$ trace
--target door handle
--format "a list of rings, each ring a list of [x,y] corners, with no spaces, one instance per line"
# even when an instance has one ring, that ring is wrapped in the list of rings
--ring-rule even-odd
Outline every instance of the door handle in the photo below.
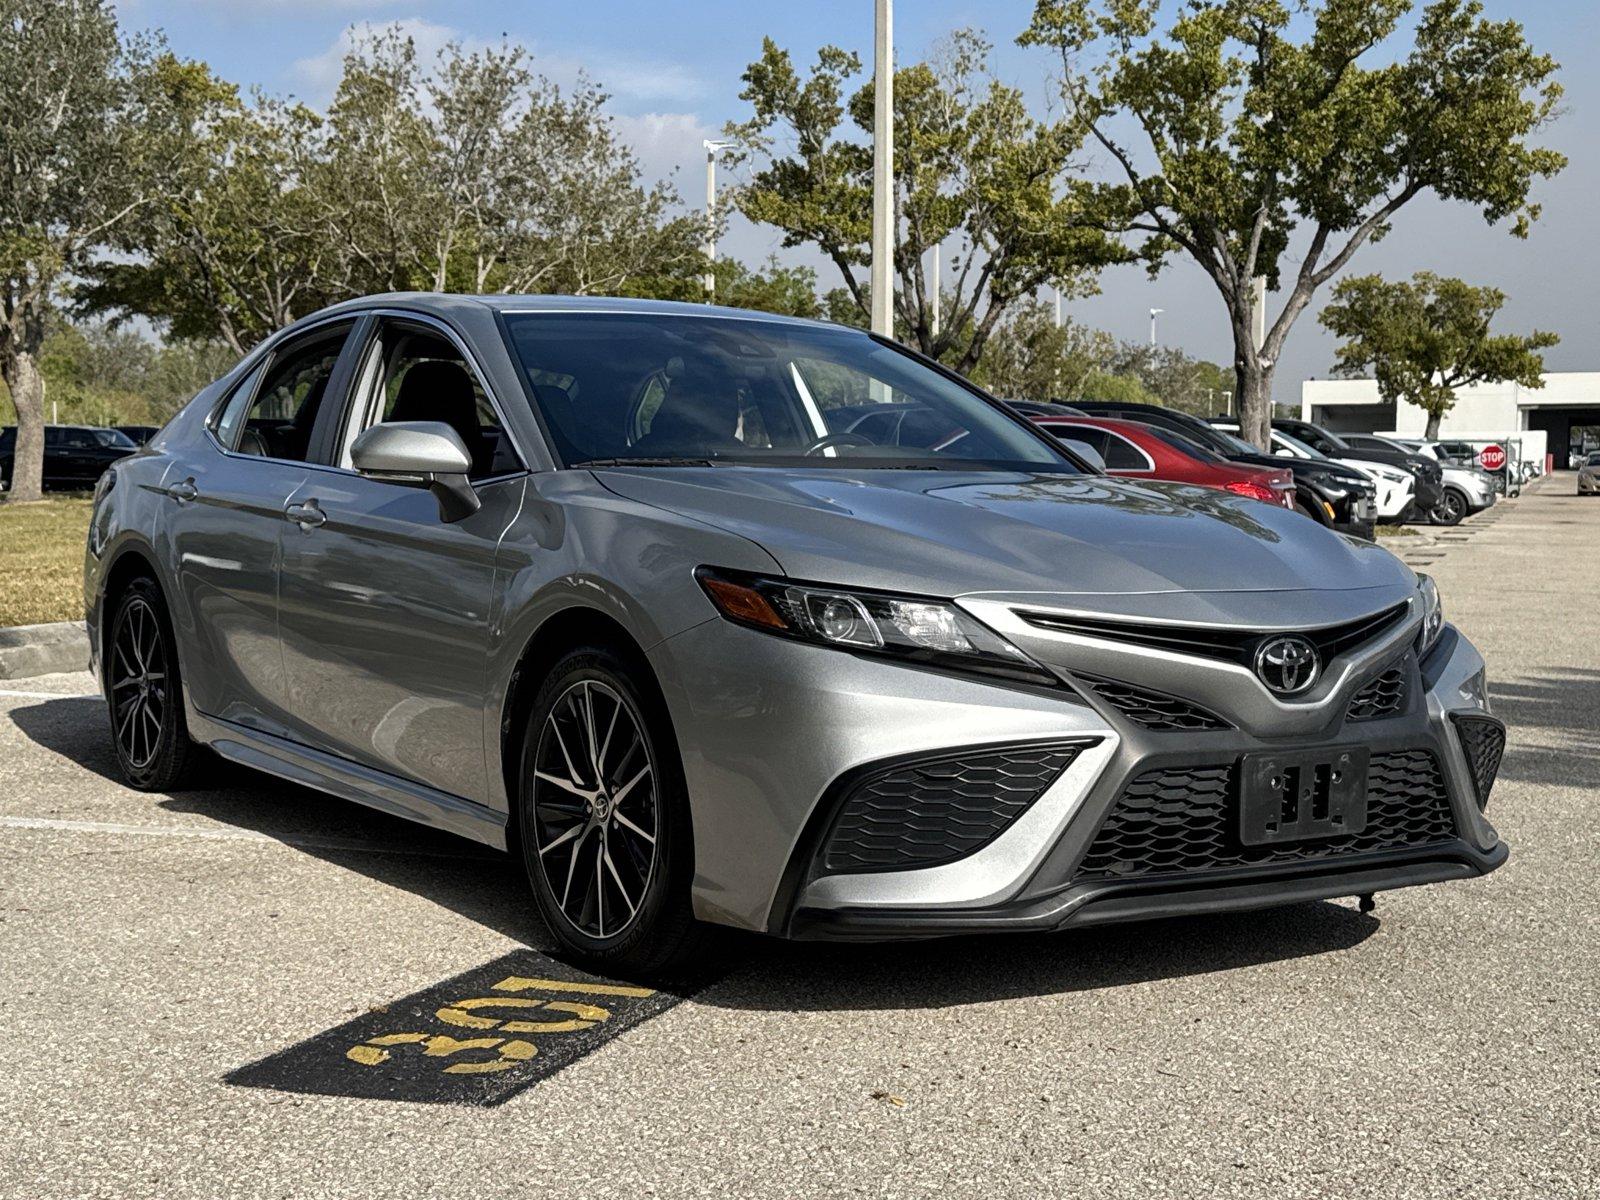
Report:
[[[182,482],[172,485],[166,489],[168,495],[181,503],[186,503],[197,498],[199,491],[191,477]]]
[[[320,526],[326,522],[328,516],[318,505],[314,498],[303,504],[292,504],[286,507],[285,514],[287,519],[298,524],[302,530],[309,530]]]

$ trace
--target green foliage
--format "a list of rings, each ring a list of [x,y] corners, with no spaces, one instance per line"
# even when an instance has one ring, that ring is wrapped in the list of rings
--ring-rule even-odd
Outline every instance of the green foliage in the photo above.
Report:
[[[44,383],[37,361],[50,314],[65,280],[86,270],[117,232],[170,187],[170,163],[158,132],[167,120],[164,92],[154,85],[157,44],[149,39],[121,39],[112,9],[102,0],[0,0],[0,271],[0,379],[7,385],[19,419],[12,498],[34,500],[40,493]]]
[[[1061,401],[1070,404],[1079,399],[1135,401],[1160,404],[1203,415],[1215,414],[1224,404],[1224,393],[1232,390],[1232,375],[1215,364],[1193,359],[1177,348],[1118,342],[1108,334],[1066,319],[1057,327],[1050,306],[1036,300],[1024,303],[996,330],[972,376],[975,382],[1001,397],[1039,402]]]
[[[1191,0],[1159,34],[1160,0],[1039,0],[1023,43],[1048,47],[1060,57],[1064,98],[1078,125],[1114,162],[1117,179],[1084,187],[1084,205],[1101,229],[1133,238],[1153,271],[1176,251],[1190,256],[1211,276],[1228,310],[1247,435],[1264,440],[1273,372],[1285,339],[1317,289],[1332,279],[1364,243],[1384,236],[1396,211],[1424,191],[1469,204],[1522,237],[1539,211],[1531,188],[1566,164],[1562,155],[1529,142],[1554,114],[1561,94],[1554,60],[1530,48],[1517,21],[1487,21],[1477,0],[1435,0],[1421,11],[1409,53],[1388,44],[1412,6],[1409,0]],[[1259,275],[1287,295],[1259,350],[1252,336],[1251,281]],[[1122,138],[1128,128],[1139,131],[1138,144]],[[1306,244],[1291,253],[1297,234]]]
[[[1078,186],[1059,186],[1083,140],[1067,122],[1033,119],[1019,90],[1002,84],[988,72],[989,47],[978,34],[964,30],[953,35],[935,59],[895,71],[895,196],[899,234],[894,251],[897,330],[911,345],[966,372],[979,362],[988,339],[1010,309],[1048,284],[1082,291],[1099,267],[1129,257],[1118,242],[1083,221]],[[809,75],[803,78],[787,52],[767,38],[760,57],[746,69],[741,97],[753,107],[750,119],[727,128],[738,149],[730,158],[757,164],[747,184],[735,192],[737,208],[750,219],[783,230],[785,246],[814,245],[837,267],[844,295],[829,298],[829,308],[840,316],[853,307],[861,324],[870,308],[863,268],[870,263],[872,152],[863,136],[872,130],[872,82],[849,91],[862,66],[858,56],[831,46],[820,51]],[[933,330],[933,291],[942,285],[927,269],[927,250],[953,242],[938,331]]]
[[[522,48],[510,46],[470,51],[452,43],[426,68],[409,38],[394,29],[370,34],[347,54],[340,84],[326,118],[300,105],[258,96],[246,103],[232,87],[205,76],[166,74],[177,119],[169,131],[182,182],[171,200],[131,227],[122,247],[130,258],[98,267],[82,297],[86,310],[122,315],[142,313],[165,323],[179,337],[220,338],[240,351],[292,320],[338,299],[391,290],[698,296],[703,219],[683,213],[670,183],[645,184],[635,155],[617,138],[602,90],[585,80],[566,92],[533,71]]]
[[[1528,388],[1543,387],[1544,360],[1539,351],[1560,341],[1553,333],[1537,331],[1527,336],[1490,333],[1490,326],[1507,299],[1501,291],[1421,271],[1409,281],[1390,282],[1375,274],[1345,279],[1334,288],[1333,302],[1325,307],[1319,320],[1344,341],[1337,351],[1335,373],[1348,377],[1372,371],[1386,402],[1415,404],[1429,414],[1427,437],[1437,437],[1440,420],[1454,406],[1456,390],[1479,383],[1514,380]]]
[[[228,346],[181,340],[160,345],[133,331],[101,325],[74,326],[53,318],[37,358],[46,386],[46,413],[66,424],[164,424],[190,397],[231,368],[237,357]],[[8,391],[0,386],[0,425],[12,424],[17,417]]]

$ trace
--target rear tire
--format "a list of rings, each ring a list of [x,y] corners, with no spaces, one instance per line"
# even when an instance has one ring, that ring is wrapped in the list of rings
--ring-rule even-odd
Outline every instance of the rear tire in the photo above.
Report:
[[[187,730],[176,643],[160,589],[152,579],[141,577],[130,582],[117,598],[104,649],[104,673],[113,742],[122,776],[130,786],[141,791],[166,792],[182,787],[199,753]]]
[[[692,834],[682,769],[665,706],[640,669],[606,646],[582,646],[567,653],[554,665],[535,696],[522,742],[517,801],[519,839],[525,868],[543,919],[565,952],[601,973],[670,982],[708,952],[708,930],[694,919],[690,899],[693,864]]]

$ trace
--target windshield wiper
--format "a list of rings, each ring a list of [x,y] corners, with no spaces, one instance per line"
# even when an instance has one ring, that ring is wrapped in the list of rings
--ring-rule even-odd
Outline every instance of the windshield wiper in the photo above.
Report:
[[[640,466],[715,466],[714,460],[707,458],[673,457],[609,457],[583,460],[569,464],[575,468],[582,468]]]

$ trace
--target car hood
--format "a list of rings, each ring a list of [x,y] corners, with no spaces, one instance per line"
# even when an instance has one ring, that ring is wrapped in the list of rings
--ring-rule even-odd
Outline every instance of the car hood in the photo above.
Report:
[[[1094,607],[1155,616],[1174,609],[1203,620],[1193,594],[1278,595],[1327,621],[1342,619],[1347,605],[1366,612],[1415,587],[1412,572],[1381,547],[1338,535],[1293,511],[1197,486],[1035,473],[710,467],[605,469],[595,473],[607,489],[735,533],[761,545],[790,577],[817,582],[951,597],[974,594],[1047,594],[1070,606],[1076,598]],[[1231,603],[1219,607],[1235,613],[1256,607]],[[1326,599],[1333,592],[1347,595],[1343,603]]]

